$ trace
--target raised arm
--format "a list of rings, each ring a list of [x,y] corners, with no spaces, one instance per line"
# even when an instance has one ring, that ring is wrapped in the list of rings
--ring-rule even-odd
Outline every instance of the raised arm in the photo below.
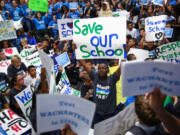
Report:
[[[89,75],[91,72],[91,68],[86,62],[84,59],[81,59],[80,62],[87,72]]]

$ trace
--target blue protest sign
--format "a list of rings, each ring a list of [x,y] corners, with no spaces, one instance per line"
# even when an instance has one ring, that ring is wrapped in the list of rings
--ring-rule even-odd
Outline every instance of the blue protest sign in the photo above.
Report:
[[[146,5],[147,5],[148,1],[149,0],[140,0],[139,3],[139,4]]]
[[[70,60],[68,56],[67,52],[64,52],[64,53],[60,55],[55,58],[59,65],[61,65],[61,66],[65,67],[70,64]]]
[[[156,5],[163,6],[163,0],[153,0],[153,3]]]
[[[173,32],[173,28],[165,28],[165,37],[170,38],[172,37]]]
[[[77,9],[78,7],[78,3],[76,2],[71,2],[70,4],[69,2],[70,9]]]

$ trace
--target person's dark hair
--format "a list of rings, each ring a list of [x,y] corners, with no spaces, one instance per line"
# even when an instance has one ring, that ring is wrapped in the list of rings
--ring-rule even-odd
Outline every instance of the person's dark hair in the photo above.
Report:
[[[64,14],[64,11],[65,13],[64,6],[67,10],[68,11],[69,10],[67,6],[65,5],[63,5],[60,10],[60,13],[63,14]]]
[[[11,88],[14,87],[15,84],[14,84],[17,80],[17,78],[19,74],[14,74],[16,75],[12,76],[12,81],[11,79],[10,86]]]
[[[92,60],[88,59],[87,58],[86,63],[90,63],[93,64]]]
[[[125,36],[128,38],[126,39],[131,39],[133,37],[130,35]]]
[[[131,60],[133,56],[136,56],[133,54],[128,54],[127,56],[127,60],[130,61]]]
[[[148,126],[154,126],[160,124],[160,121],[156,115],[156,113],[150,108],[148,100],[146,100],[145,101],[144,96],[137,96],[136,100],[135,101],[135,111],[137,116],[140,121],[140,123],[144,124]]]
[[[139,15],[139,11],[138,8],[134,7],[133,6],[131,13],[132,11],[132,16],[134,16]]]
[[[34,65],[32,65],[28,66],[28,70],[27,68],[28,71],[29,73],[31,68],[35,68],[35,66]]]
[[[126,3],[124,2],[122,2],[120,3],[124,10],[126,7]]]
[[[116,60],[113,59],[109,60],[109,65],[111,68],[114,64],[115,66],[115,61]]]

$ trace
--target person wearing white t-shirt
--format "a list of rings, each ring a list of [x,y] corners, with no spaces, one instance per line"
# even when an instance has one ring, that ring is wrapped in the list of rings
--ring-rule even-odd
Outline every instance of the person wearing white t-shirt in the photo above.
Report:
[[[133,23],[132,22],[128,22],[127,31],[126,35],[131,35],[132,38],[137,38],[137,31],[134,27],[133,29]]]
[[[25,79],[25,85],[28,86],[34,81],[37,79],[37,74],[35,66],[32,65],[28,67],[28,74],[26,78]]]

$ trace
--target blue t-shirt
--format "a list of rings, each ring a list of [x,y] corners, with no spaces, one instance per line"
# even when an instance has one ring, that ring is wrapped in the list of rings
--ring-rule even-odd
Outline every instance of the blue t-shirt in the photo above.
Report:
[[[5,2],[5,8],[9,11],[11,11],[9,10],[13,8],[12,7],[11,2]]]
[[[57,21],[55,22],[56,21],[51,21],[48,26],[55,26],[55,28],[52,28],[54,36],[57,36],[58,30],[58,26]]]
[[[46,19],[47,19],[44,15],[41,19],[41,20],[36,19],[38,18],[33,18],[32,21],[34,24],[36,28],[36,30],[46,29]]]
[[[55,6],[55,10],[54,8],[55,12],[59,11],[57,10],[60,9],[60,3],[56,3]],[[61,13],[59,12],[57,13],[56,14],[57,19],[61,19]]]
[[[79,19],[80,17],[80,16],[79,12],[76,11],[75,13],[71,12],[69,14],[69,18],[75,19]]]
[[[7,14],[5,9],[2,9],[2,14],[1,15],[4,20],[8,20],[8,16],[7,18],[8,14],[8,12]]]
[[[31,37],[27,36],[27,40],[29,45],[36,45],[37,43],[35,37]]]
[[[22,10],[18,7],[16,7],[16,9],[11,8],[10,13],[11,18],[12,17],[14,21],[19,21],[21,19],[21,15],[23,15]]]

